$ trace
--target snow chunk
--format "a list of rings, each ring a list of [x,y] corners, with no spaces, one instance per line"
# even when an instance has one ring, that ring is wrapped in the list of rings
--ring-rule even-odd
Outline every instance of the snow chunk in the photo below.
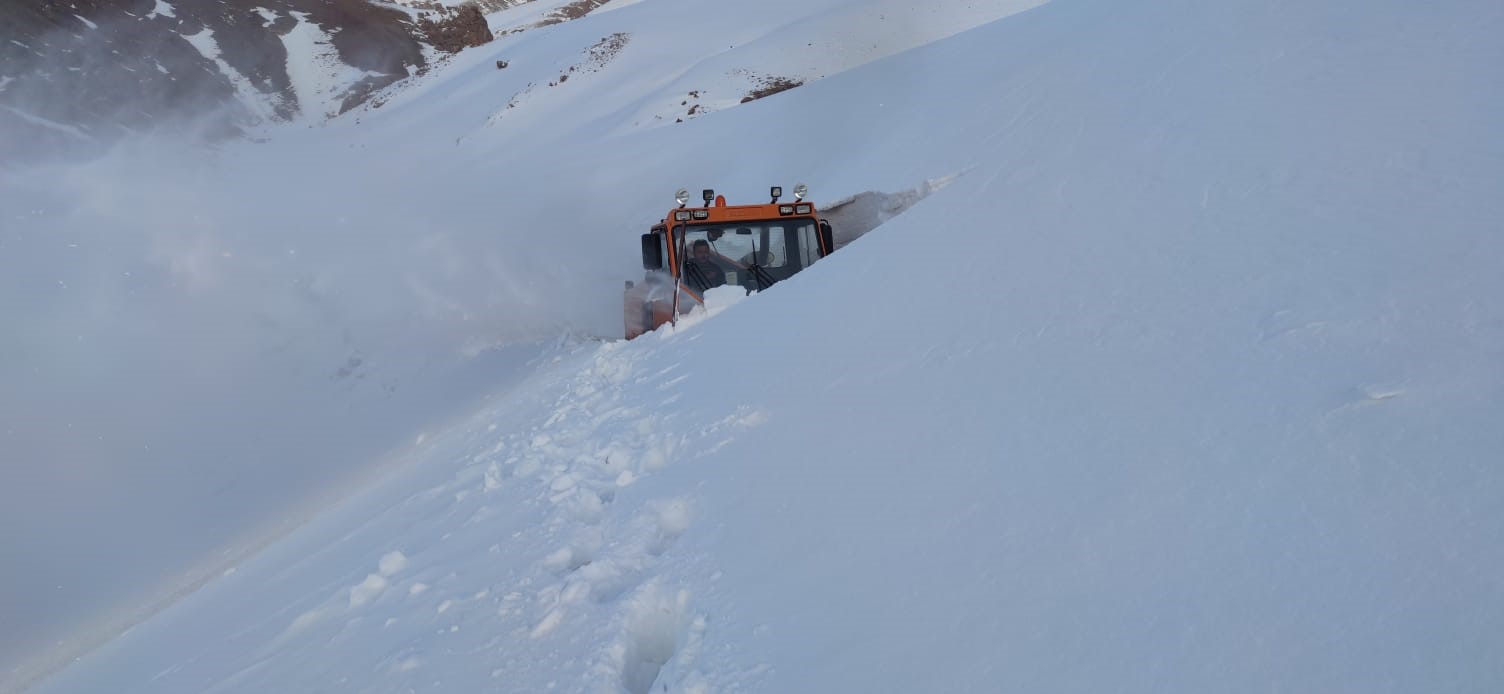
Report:
[[[349,598],[349,607],[354,608],[364,606],[379,596],[388,586],[387,580],[382,576],[375,574],[369,574],[363,582],[351,588]]]
[[[564,614],[562,610],[558,609],[554,609],[549,612],[534,628],[530,633],[530,637],[534,639],[538,639],[548,635],[556,629],[563,620]]]
[[[572,489],[577,485],[577,480],[572,474],[564,474],[554,479],[550,484],[550,489],[555,492],[560,492]]]
[[[399,551],[392,551],[383,556],[379,562],[379,571],[382,576],[389,578],[406,568],[409,562],[403,553]]]
[[[409,657],[396,664],[393,668],[394,673],[408,672],[421,667],[423,661],[416,657]]]
[[[321,620],[326,615],[328,607],[309,610],[300,614],[290,623],[287,629],[288,632],[295,632],[300,631]]]
[[[680,536],[690,527],[692,519],[692,511],[690,503],[683,499],[676,499],[661,505],[657,510],[657,523],[659,531],[665,538],[674,538]]]
[[[570,548],[566,547],[558,549],[546,556],[543,560],[544,565],[551,570],[557,571],[562,570],[569,566],[573,562],[574,553]]]

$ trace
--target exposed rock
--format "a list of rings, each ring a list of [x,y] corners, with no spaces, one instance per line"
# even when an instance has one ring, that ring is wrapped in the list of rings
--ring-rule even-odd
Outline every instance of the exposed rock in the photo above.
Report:
[[[400,6],[417,9],[413,0],[377,3],[366,0],[166,0],[36,0],[0,4],[0,162],[27,155],[100,145],[126,133],[148,129],[170,115],[208,118],[213,131],[234,132],[237,126],[260,121],[324,116],[324,107],[341,113],[365,102],[378,90],[427,68],[423,43],[449,53],[492,40],[483,15],[475,5],[453,8],[437,5],[430,21],[418,21]],[[365,73],[364,77],[327,96],[335,106],[302,103],[288,68],[288,35],[306,21],[322,31],[340,61]]]
[[[480,9],[474,5],[467,5],[457,8],[442,8],[438,19],[420,19],[419,24],[428,42],[439,50],[451,53],[490,42],[494,38]]]
[[[741,99],[740,103],[746,103],[801,86],[803,81],[789,78],[773,76],[758,78],[756,87]]]

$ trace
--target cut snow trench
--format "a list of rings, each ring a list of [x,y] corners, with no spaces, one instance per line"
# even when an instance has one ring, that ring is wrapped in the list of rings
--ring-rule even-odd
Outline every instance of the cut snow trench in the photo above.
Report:
[[[625,638],[612,649],[610,656],[618,662],[622,687],[633,694],[648,694],[657,683],[666,666],[679,655],[690,665],[694,648],[684,648],[697,644],[706,625],[703,617],[690,618],[688,610],[689,596],[688,591],[667,592],[655,585],[649,585],[633,599]],[[662,691],[669,690],[666,683]]]
[[[833,228],[835,247],[838,250],[858,238],[906,211],[930,195],[954,182],[961,174],[957,173],[925,181],[913,188],[892,193],[868,191],[849,196],[820,209],[823,218],[830,222]]]

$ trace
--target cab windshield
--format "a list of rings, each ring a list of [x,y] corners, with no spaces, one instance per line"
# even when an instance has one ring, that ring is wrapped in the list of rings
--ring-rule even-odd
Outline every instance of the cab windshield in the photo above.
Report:
[[[688,287],[699,292],[725,285],[739,286],[752,291],[760,290],[789,277],[813,263],[820,256],[816,221],[810,218],[788,218],[778,220],[680,226],[675,229],[675,242],[681,250],[681,276]]]

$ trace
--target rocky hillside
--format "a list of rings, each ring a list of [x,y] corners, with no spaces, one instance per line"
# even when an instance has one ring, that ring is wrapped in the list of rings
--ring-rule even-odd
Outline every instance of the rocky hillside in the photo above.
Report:
[[[0,4],[0,133],[0,160],[109,142],[121,134],[148,128],[169,114],[213,115],[209,127],[230,131],[244,123],[269,120],[323,119],[358,105],[379,89],[425,69],[437,56],[490,41],[493,37],[478,6],[452,6],[418,0],[375,2],[365,0],[40,0],[33,2]]]

